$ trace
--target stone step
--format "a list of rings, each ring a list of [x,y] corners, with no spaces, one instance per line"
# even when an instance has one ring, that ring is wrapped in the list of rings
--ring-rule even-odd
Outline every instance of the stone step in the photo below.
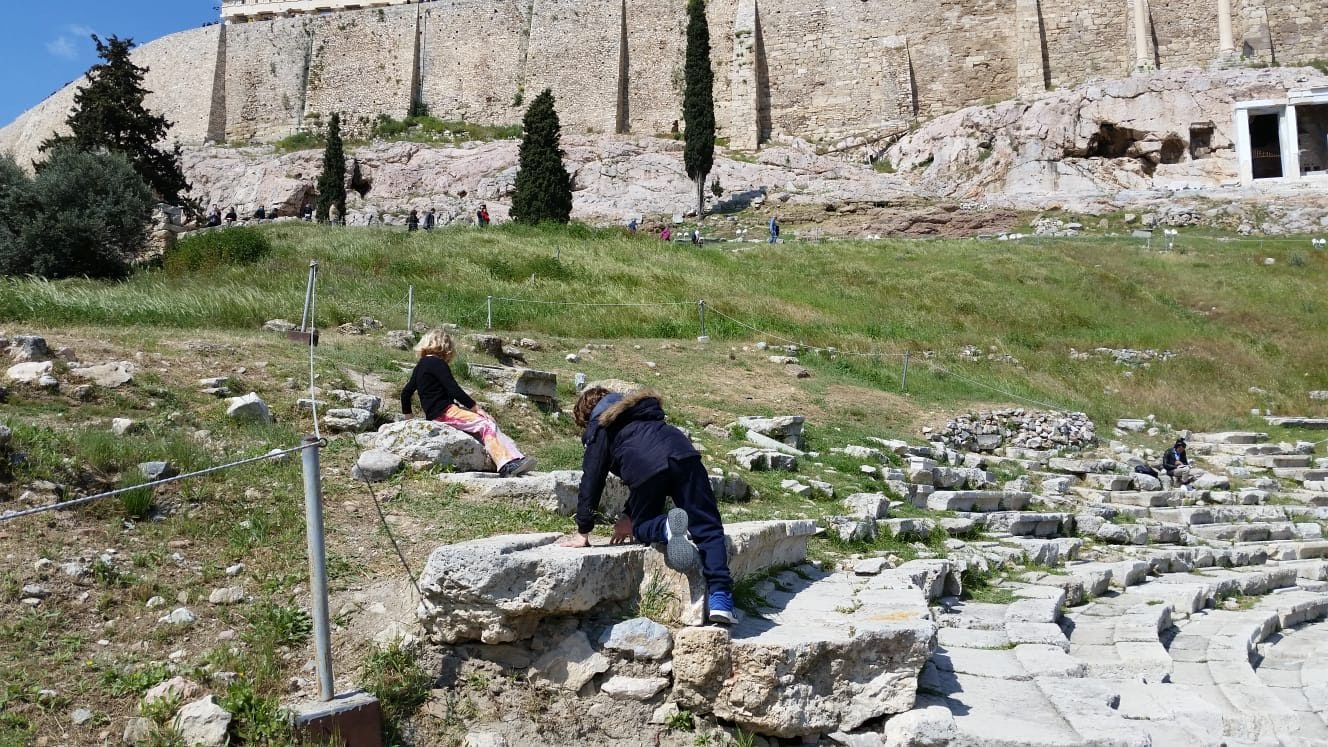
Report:
[[[976,512],[986,513],[1000,511],[1023,511],[1033,499],[1031,493],[1011,491],[937,491],[926,497],[926,506],[929,510],[938,511]]]
[[[1183,499],[1184,493],[1170,490],[1158,491],[1105,491],[1076,487],[1070,491],[1089,503],[1099,503],[1148,508],[1178,506]]]
[[[1269,438],[1268,433],[1241,431],[1230,431],[1228,432],[1198,433],[1191,434],[1188,440],[1193,442],[1217,444],[1257,444],[1267,442]]]
[[[447,643],[479,640],[485,643],[505,643],[529,638],[543,618],[585,613],[603,605],[625,605],[642,595],[670,598],[668,613],[682,624],[700,624],[703,616],[705,585],[698,572],[686,575],[665,568],[661,551],[643,545],[597,546],[581,549],[557,548],[558,533],[506,535],[439,547],[430,556],[419,581],[424,593],[420,615],[426,630]],[[819,530],[811,520],[736,523],[725,526],[731,569],[737,579],[774,567],[799,563],[806,559],[807,542]]]
[[[1295,539],[1299,537],[1295,524],[1288,522],[1248,522],[1246,523],[1218,523],[1193,526],[1189,530],[1195,535],[1206,540],[1218,540],[1237,543],[1260,542]]]
[[[743,724],[761,734],[787,738],[858,729],[864,722],[908,711],[914,707],[918,677],[931,654],[936,630],[928,608],[928,595],[937,590],[935,580],[950,577],[952,569],[945,561],[918,561],[868,577],[842,572],[827,574],[804,567],[778,574],[761,593],[765,607],[760,616],[746,615],[732,629],[698,628],[680,632],[674,649],[675,699],[681,707]]]
[[[1328,418],[1266,416],[1265,419],[1269,424],[1275,427],[1310,430],[1328,430]]]
[[[1244,461],[1247,466],[1274,469],[1309,468],[1313,466],[1314,459],[1312,455],[1272,455],[1268,456],[1253,456],[1245,457]]]
[[[1042,538],[1059,537],[1073,532],[1074,520],[1072,514],[1020,511],[997,511],[989,513],[973,515],[988,532],[1002,532],[1017,536],[1028,536]]]

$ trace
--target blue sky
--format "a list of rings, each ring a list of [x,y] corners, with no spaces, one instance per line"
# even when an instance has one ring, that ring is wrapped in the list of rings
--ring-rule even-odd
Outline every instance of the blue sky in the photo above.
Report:
[[[3,0],[6,20],[0,30],[0,127],[66,84],[80,77],[97,58],[89,35],[130,37],[140,44],[170,33],[199,26],[218,17],[217,0]]]

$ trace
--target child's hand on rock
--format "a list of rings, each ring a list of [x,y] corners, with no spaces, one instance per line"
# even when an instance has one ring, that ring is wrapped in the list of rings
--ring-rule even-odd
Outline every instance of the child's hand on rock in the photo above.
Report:
[[[613,535],[610,544],[614,545],[629,544],[633,537],[633,523],[630,517],[624,515],[614,524]]]

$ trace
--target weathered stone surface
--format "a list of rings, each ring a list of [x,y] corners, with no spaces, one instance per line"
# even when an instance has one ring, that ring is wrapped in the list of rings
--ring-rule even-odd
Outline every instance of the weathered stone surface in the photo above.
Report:
[[[8,351],[14,363],[37,362],[49,360],[52,354],[46,340],[42,337],[34,335],[17,335],[9,340]]]
[[[228,729],[233,716],[219,705],[214,696],[208,696],[199,700],[184,705],[174,719],[173,726],[183,742],[190,747],[223,747],[228,742]]]
[[[462,471],[492,471],[496,469],[481,443],[473,437],[441,423],[420,419],[413,419],[385,425],[380,428],[374,445],[377,449],[392,452],[408,462],[427,462],[436,466],[453,468]]]
[[[426,630],[449,643],[478,640],[488,643],[505,643],[530,637],[543,618],[586,612],[602,604],[625,603],[646,587],[662,585],[675,599],[670,611],[682,620],[700,622],[699,610],[704,601],[704,584],[697,573],[690,577],[664,569],[662,552],[642,545],[598,546],[581,550],[556,547],[560,534],[506,535],[440,547],[431,555],[420,580],[425,599],[419,611]],[[726,528],[731,571],[737,579],[775,565],[792,565],[805,559],[807,542],[817,529],[812,521],[730,523]]]
[[[202,687],[196,683],[181,676],[175,676],[148,689],[144,694],[142,700],[143,704],[151,704],[161,700],[184,702],[196,698],[202,691]]]
[[[49,360],[39,362],[27,362],[15,364],[7,369],[5,376],[6,381],[18,384],[40,384],[43,378],[52,376],[54,365]]]
[[[537,678],[574,692],[579,690],[597,675],[607,671],[610,665],[609,660],[601,654],[593,650],[584,632],[575,630],[560,641],[532,664],[532,675]]]
[[[782,442],[786,445],[800,450],[804,446],[803,437],[803,429],[806,419],[802,416],[759,417],[749,416],[740,418],[730,426],[745,429]]]
[[[325,428],[334,433],[340,433],[351,432],[355,433],[366,432],[371,429],[375,417],[370,410],[357,408],[338,408],[326,411],[322,416],[322,421]]]
[[[562,470],[544,473],[535,472],[514,478],[503,478],[492,472],[463,472],[443,473],[438,478],[445,483],[462,486],[471,496],[525,506],[537,506],[564,516],[572,516],[576,511],[582,472],[578,470]],[[627,486],[616,476],[610,475],[601,496],[600,512],[607,516],[616,516],[625,507],[629,492]]]
[[[70,375],[88,381],[98,386],[109,388],[118,388],[133,381],[136,368],[132,363],[123,361],[87,366],[70,368]]]
[[[557,378],[555,373],[525,368],[509,368],[469,364],[470,376],[487,381],[491,385],[499,387],[504,391],[522,395],[533,399],[552,402],[557,398]]]
[[[680,631],[674,653],[675,700],[681,705],[728,720],[762,734],[791,737],[853,729],[872,719],[909,710],[913,704],[917,677],[931,649],[934,633],[923,593],[914,585],[909,572],[899,569],[868,577],[841,574],[804,579],[788,572],[780,577],[783,587],[766,596],[772,610],[762,619],[746,619],[732,629],[727,647],[721,635]]]
[[[601,685],[601,692],[617,699],[644,701],[649,700],[657,695],[669,685],[669,680],[663,677],[639,677],[613,676]]]
[[[647,618],[634,618],[617,624],[604,631],[599,640],[601,647],[606,650],[628,653],[637,658],[662,659],[668,655],[672,646],[672,637],[668,628]]]
[[[378,449],[372,449],[361,453],[352,472],[354,479],[369,482],[381,482],[389,479],[403,468],[404,464],[402,457],[389,451]]]
[[[750,471],[795,471],[797,467],[797,460],[795,456],[772,450],[764,450],[751,447],[743,447],[729,452],[728,456],[734,460],[740,466]]]
[[[843,505],[851,517],[872,520],[888,518],[890,499],[882,493],[859,493],[851,495],[843,501]]]
[[[274,421],[271,411],[266,404],[256,393],[252,393],[227,400],[227,416],[235,421],[268,424]]]
[[[143,478],[149,481],[155,481],[165,479],[179,475],[179,470],[172,463],[164,461],[152,461],[142,463],[138,465],[139,471]]]

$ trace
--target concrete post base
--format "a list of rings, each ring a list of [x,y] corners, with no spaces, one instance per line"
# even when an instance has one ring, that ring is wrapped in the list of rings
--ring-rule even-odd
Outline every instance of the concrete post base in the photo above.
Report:
[[[315,701],[298,703],[288,706],[287,711],[297,733],[316,744],[340,747],[382,747],[381,709],[377,698],[362,691],[339,694],[328,702]]]

